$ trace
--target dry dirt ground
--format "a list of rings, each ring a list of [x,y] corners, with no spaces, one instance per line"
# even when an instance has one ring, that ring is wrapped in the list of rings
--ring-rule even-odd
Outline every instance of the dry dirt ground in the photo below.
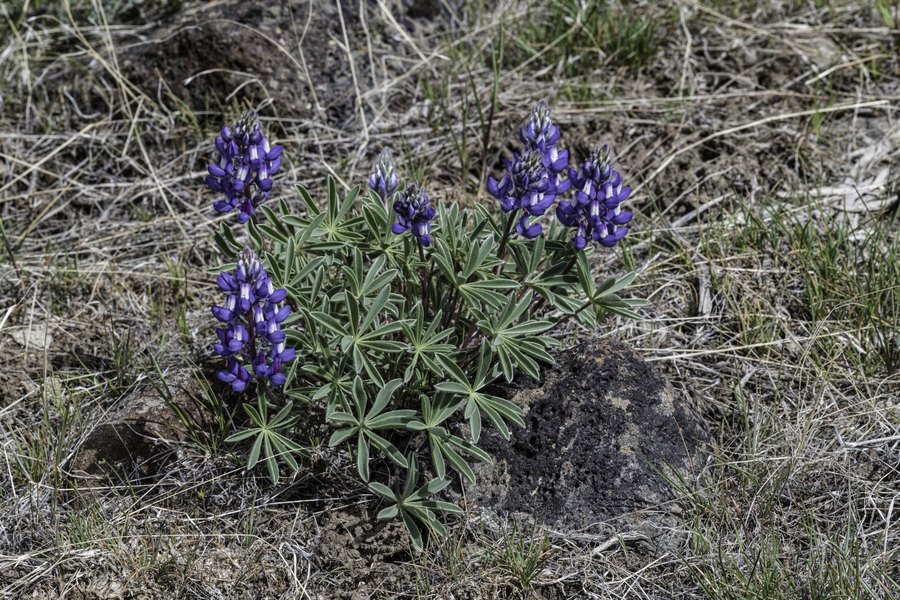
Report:
[[[814,296],[815,281],[832,281],[828,271],[808,278],[814,244],[796,246],[789,234],[804,231],[824,244],[846,228],[832,268],[866,276],[869,249],[852,245],[879,227],[896,236],[899,38],[875,2],[758,0],[611,3],[611,30],[588,11],[593,4],[554,0],[483,2],[274,0],[74,2],[70,12],[62,2],[14,2],[0,6],[0,353],[0,595],[11,598],[573,598],[768,597],[759,573],[772,573],[772,589],[792,597],[899,597],[900,381],[892,355],[900,343],[898,313],[875,315],[870,325],[848,325],[859,297]],[[145,387],[155,368],[185,376],[187,364],[209,373],[214,324],[207,310],[218,294],[206,269],[217,262],[211,236],[220,219],[202,182],[216,131],[247,107],[257,108],[268,131],[287,150],[277,189],[294,206],[296,183],[320,197],[329,173],[346,188],[362,182],[381,147],[393,148],[402,172],[423,179],[433,200],[471,202],[484,196],[483,178],[516,149],[515,132],[536,100],[547,99],[573,158],[583,158],[593,145],[608,141],[624,178],[633,185],[634,232],[601,266],[611,273],[641,271],[633,295],[654,301],[641,324],[615,320],[578,336],[621,338],[666,371],[675,388],[691,399],[715,432],[716,449],[697,486],[683,491],[685,547],[658,555],[628,537],[559,536],[548,530],[531,582],[505,551],[524,535],[468,517],[453,522],[450,540],[413,553],[398,523],[374,521],[373,497],[344,475],[348,457],[323,449],[300,471],[273,487],[262,472],[243,472],[240,447],[204,452],[188,439],[167,447],[162,463],[83,490],[64,471],[96,419],[124,396]],[[646,53],[633,41],[614,41],[630,15],[654,23],[655,33]],[[715,581],[730,577],[737,593],[720,592]]]

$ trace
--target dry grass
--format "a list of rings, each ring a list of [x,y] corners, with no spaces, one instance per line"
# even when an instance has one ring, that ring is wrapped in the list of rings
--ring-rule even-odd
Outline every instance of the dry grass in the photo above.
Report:
[[[514,147],[514,132],[536,98],[548,98],[571,153],[581,158],[593,143],[612,142],[624,177],[636,183],[634,233],[597,270],[640,272],[634,294],[654,301],[644,322],[611,322],[597,335],[621,337],[666,371],[673,383],[705,413],[719,444],[704,473],[684,486],[684,552],[655,556],[641,537],[600,538],[535,534],[496,531],[475,520],[459,521],[447,543],[412,558],[354,568],[328,515],[365,510],[365,496],[340,476],[340,457],[322,452],[313,468],[276,487],[242,471],[227,451],[179,443],[164,473],[150,481],[135,477],[91,494],[76,494],[61,469],[101,415],[146,377],[154,358],[165,369],[206,359],[213,331],[206,307],[216,295],[204,270],[215,261],[210,238],[217,219],[201,181],[213,131],[242,107],[236,97],[212,108],[173,103],[161,83],[153,93],[129,80],[120,60],[154,31],[153,26],[119,22],[96,1],[78,6],[73,20],[54,3],[44,19],[24,19],[0,6],[0,220],[0,355],[7,359],[0,383],[0,593],[6,597],[271,597],[792,598],[900,598],[900,325],[896,161],[899,145],[896,38],[873,3],[674,0],[628,7],[656,22],[658,47],[642,61],[633,61],[626,42],[595,44],[585,31],[608,26],[571,1],[456,4],[445,25],[412,28],[386,5],[365,4],[365,27],[359,24],[360,5],[345,4],[337,48],[353,57],[351,110],[334,117],[328,86],[318,88],[303,2],[293,3],[295,28],[274,44],[310,89],[311,113],[287,116],[275,100],[262,108],[266,124],[288,151],[279,186],[288,197],[294,183],[318,190],[329,173],[347,186],[363,181],[371,157],[384,145],[392,145],[406,173],[424,178],[435,199],[469,202],[483,194],[481,165],[497,165]],[[216,8],[187,5],[188,17]]]

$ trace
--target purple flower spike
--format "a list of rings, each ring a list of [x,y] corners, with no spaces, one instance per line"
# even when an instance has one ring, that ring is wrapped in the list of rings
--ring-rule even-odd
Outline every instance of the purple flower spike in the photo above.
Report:
[[[546,102],[541,101],[535,107],[529,120],[519,131],[519,137],[525,148],[521,154],[515,153],[512,160],[506,160],[506,173],[499,182],[490,176],[486,186],[489,193],[499,200],[503,211],[507,213],[515,213],[520,210],[525,214],[516,217],[516,233],[531,240],[541,234],[541,225],[531,225],[529,217],[540,217],[554,204],[557,196],[570,188],[570,181],[560,179],[568,164],[568,151],[558,149],[557,145],[560,135],[559,130],[550,119],[550,111]]]
[[[207,185],[215,192],[224,194],[224,200],[219,200],[214,203],[214,209],[218,212],[228,212],[239,209],[238,222],[243,224],[255,215],[255,209],[268,198],[273,186],[272,177],[280,166],[282,158],[282,146],[269,147],[268,139],[262,135],[255,112],[247,111],[235,122],[233,127],[224,127],[215,142],[216,149],[221,158],[218,163],[208,165],[209,175],[206,180]]]
[[[434,208],[430,207],[428,196],[423,194],[415,183],[409,183],[401,193],[399,199],[394,203],[393,208],[399,222],[392,224],[392,232],[400,236],[408,230],[414,235],[422,246],[427,247],[431,244],[430,234],[431,230],[430,221],[436,214]]]
[[[373,170],[369,178],[369,188],[379,196],[386,206],[394,195],[400,184],[399,179],[395,172],[395,167],[389,148],[384,148],[379,155],[373,167]]]
[[[278,305],[286,298],[286,289],[275,289],[263,266],[250,249],[243,249],[233,273],[220,273],[217,279],[217,286],[227,294],[224,306],[212,306],[212,314],[226,326],[215,330],[219,341],[213,346],[216,353],[227,359],[226,368],[216,373],[218,380],[231,384],[233,391],[240,393],[252,382],[254,377],[267,379],[272,386],[284,385],[286,378],[280,371],[282,365],[294,359],[295,351],[284,346],[286,336],[279,325],[290,315],[290,307]]]
[[[606,247],[612,247],[628,233],[628,227],[622,227],[634,217],[631,212],[621,211],[620,204],[630,196],[631,188],[623,188],[620,174],[612,169],[609,148],[605,145],[594,149],[580,169],[569,168],[569,181],[575,190],[573,201],[560,201],[556,211],[557,217],[562,224],[568,227],[578,227],[573,243],[577,250],[583,249],[589,239]]]
[[[557,193],[562,193],[568,189],[568,182],[560,182],[560,175],[565,172],[568,162],[568,150],[558,150],[557,146],[560,136],[559,128],[553,124],[550,118],[550,109],[546,102],[541,99],[535,107],[529,120],[520,130],[519,137],[523,144],[526,152],[531,151],[538,151],[542,157],[542,164],[548,171],[553,184],[557,189]]]

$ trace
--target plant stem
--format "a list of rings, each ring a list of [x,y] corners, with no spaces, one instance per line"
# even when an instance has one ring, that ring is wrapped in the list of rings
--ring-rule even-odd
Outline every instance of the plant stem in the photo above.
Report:
[[[550,330],[554,329],[567,322],[568,320],[577,315],[587,308],[593,306],[593,301],[590,300],[573,313],[569,313],[563,316]]]
[[[429,303],[429,291],[427,273],[427,264],[424,251],[424,246],[419,242],[419,253],[420,259],[423,264],[420,276],[422,285],[422,298],[424,313],[427,318]]]
[[[462,350],[467,348],[473,337],[476,331],[476,324],[474,320],[473,320],[468,332],[467,332],[458,349],[458,350]]]
[[[262,386],[265,394],[270,399],[277,405],[282,406],[284,405],[284,402],[276,396],[266,383],[261,381],[257,384]]]
[[[572,257],[570,261],[565,268],[562,275],[568,274],[575,265],[577,261],[580,250],[575,250]]]
[[[502,237],[498,252],[497,258],[503,260],[504,258],[507,242],[509,238],[513,223],[518,210],[514,210],[509,214],[503,237]],[[498,265],[496,274],[500,274],[502,272],[503,264]]]

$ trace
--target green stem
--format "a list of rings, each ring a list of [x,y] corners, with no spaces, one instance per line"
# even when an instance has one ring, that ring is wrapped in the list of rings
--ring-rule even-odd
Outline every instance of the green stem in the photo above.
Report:
[[[507,242],[510,236],[510,233],[518,210],[509,213],[503,237],[502,237],[497,256],[498,259],[502,260],[504,259]],[[501,263],[497,268],[496,274],[498,275],[502,272],[503,264]]]
[[[577,315],[587,308],[591,307],[594,301],[590,300],[573,313],[569,313],[563,316],[551,329],[555,329],[566,322],[573,317]]]
[[[565,268],[562,275],[568,274],[575,265],[577,261],[578,257],[578,253],[584,250],[575,250],[572,257],[570,261]]]
[[[429,303],[429,291],[427,273],[427,264],[424,251],[424,246],[419,242],[419,253],[420,259],[423,264],[420,276],[422,287],[422,298],[424,313],[427,318]]]
[[[278,406],[283,406],[284,402],[275,395],[274,393],[264,381],[259,381],[258,385],[262,385],[264,393]]]

